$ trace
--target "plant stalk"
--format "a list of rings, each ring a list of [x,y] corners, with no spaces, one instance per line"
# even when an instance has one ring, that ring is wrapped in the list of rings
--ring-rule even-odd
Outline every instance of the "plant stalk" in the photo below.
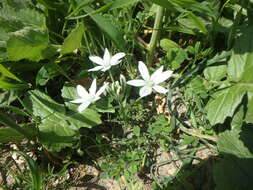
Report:
[[[154,57],[157,44],[158,41],[160,37],[160,31],[162,24],[164,13],[164,8],[160,6],[158,6],[156,15],[155,20],[155,21],[151,38],[150,43],[148,45],[147,50],[148,48],[147,60],[147,64],[148,66],[152,66],[152,64]]]

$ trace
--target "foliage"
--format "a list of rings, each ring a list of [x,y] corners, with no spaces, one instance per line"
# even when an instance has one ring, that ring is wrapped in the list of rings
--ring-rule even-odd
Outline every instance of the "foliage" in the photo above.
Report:
[[[223,1],[213,0],[204,1],[196,0],[86,0],[59,0],[55,1],[43,0],[34,1],[22,0],[2,0],[0,6],[0,145],[9,152],[8,144],[24,142],[32,146],[38,157],[33,159],[23,152],[19,152],[25,159],[32,173],[31,178],[24,177],[26,184],[33,184],[28,189],[42,189],[46,178],[40,172],[44,163],[40,159],[42,154],[51,164],[65,171],[72,167],[73,161],[88,160],[94,163],[102,171],[99,178],[113,178],[123,182],[128,189],[141,189],[140,180],[152,184],[154,189],[252,189],[253,146],[252,142],[253,106],[253,37],[252,16],[253,2],[246,0]],[[93,80],[100,86],[108,87],[99,100],[90,92],[77,93],[76,86],[81,85],[87,90]],[[78,105],[73,104],[73,100],[78,100],[83,93],[89,105],[82,113],[77,111]],[[164,176],[159,175],[158,169],[169,164],[174,164],[175,173]],[[208,183],[204,184],[199,178],[200,172],[209,161],[212,163],[206,173]],[[172,156],[166,160],[159,161],[158,151],[162,151]],[[207,149],[213,154],[204,160],[198,153]],[[94,66],[93,62],[107,69],[101,71],[89,72]],[[148,71],[159,75],[156,80],[148,75]],[[56,176],[57,170],[52,169],[49,176]],[[146,63],[147,67],[138,65],[138,61]],[[20,187],[24,189],[24,183],[19,183]],[[195,168],[195,160],[200,161]],[[141,88],[141,94],[136,86]],[[65,174],[59,171],[59,176]]]

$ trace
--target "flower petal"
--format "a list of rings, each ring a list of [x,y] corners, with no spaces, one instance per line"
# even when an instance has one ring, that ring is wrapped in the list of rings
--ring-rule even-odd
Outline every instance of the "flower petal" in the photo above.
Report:
[[[154,87],[153,85],[153,89],[157,92],[160,93],[165,94],[169,91],[163,87],[159,85],[155,85]]]
[[[111,67],[111,65],[107,65],[106,67],[105,65],[101,71],[105,72],[106,71],[110,69]]]
[[[153,81],[153,80],[161,75],[163,71],[163,66],[162,66],[154,72],[151,76],[151,80]]]
[[[97,66],[93,68],[88,70],[89,72],[92,71],[98,71],[103,69],[105,67],[101,66]]]
[[[143,80],[131,80],[126,82],[128,83],[126,84],[137,87],[144,86],[145,86],[146,82]]]
[[[97,89],[96,85],[97,87],[96,83],[96,79],[95,78],[92,82],[92,83],[89,89],[89,93],[91,96],[95,96],[96,92],[96,87]]]
[[[103,65],[104,63],[103,59],[97,56],[89,56],[89,59],[93,62],[99,65]]]
[[[108,83],[106,83],[97,91],[96,96],[97,97],[98,97],[105,91],[108,86]]]
[[[145,64],[141,61],[139,61],[138,68],[139,71],[141,75],[144,80],[149,80],[150,78],[149,72]]]
[[[152,93],[152,88],[147,86],[145,86],[141,88],[139,93],[140,97],[143,97],[148,95]]]
[[[166,71],[160,74],[160,75],[153,79],[153,80],[155,84],[159,84],[159,83],[163,82],[169,78],[170,78],[173,72],[174,71],[169,70],[167,71]]]
[[[76,99],[69,102],[74,103],[75,103],[79,104],[84,102],[84,99],[80,98],[81,99]]]
[[[116,65],[118,64],[123,60],[121,60],[126,54],[122,52],[121,52],[119,53],[118,53],[113,56],[112,57],[110,61],[111,66],[112,65]]]
[[[87,91],[83,86],[79,85],[77,85],[77,93],[80,97],[84,98],[88,98],[86,97],[89,96],[88,92]]]
[[[110,61],[111,57],[109,52],[107,48],[106,47],[103,58],[105,64],[106,63],[110,63]]]
[[[84,110],[89,106],[91,102],[87,101],[83,103],[78,107],[78,112],[82,112]]]

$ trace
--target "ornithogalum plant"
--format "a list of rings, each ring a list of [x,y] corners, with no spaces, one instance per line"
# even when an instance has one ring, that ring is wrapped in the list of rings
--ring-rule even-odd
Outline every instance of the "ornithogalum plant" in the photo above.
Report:
[[[107,48],[106,47],[103,58],[96,56],[89,56],[89,59],[93,62],[99,65],[93,68],[88,70],[89,71],[99,71],[99,70],[104,72],[108,70],[113,66],[119,64],[122,60],[122,59],[126,54],[122,52],[116,54],[112,56],[111,55]]]
[[[89,89],[89,93],[83,86],[79,85],[77,85],[76,89],[78,94],[81,98],[76,99],[72,101],[69,102],[73,103],[80,104],[78,108],[78,111],[81,112],[85,110],[90,104],[95,102],[101,98],[100,95],[104,92],[108,85],[106,82],[96,93],[97,87],[96,79],[94,79]]]
[[[169,91],[160,85],[159,84],[170,78],[173,72],[174,71],[168,70],[163,72],[163,66],[162,66],[158,69],[150,76],[147,66],[141,61],[139,61],[138,68],[139,71],[143,79],[144,80],[139,79],[133,80],[128,81],[127,84],[133,86],[137,87],[141,87],[140,91],[139,92],[140,97],[144,97],[150,95],[152,92],[154,90],[159,93],[165,94]]]

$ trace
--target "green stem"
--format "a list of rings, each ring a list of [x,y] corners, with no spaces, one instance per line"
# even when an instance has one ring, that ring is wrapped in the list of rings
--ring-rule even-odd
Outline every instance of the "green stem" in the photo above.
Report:
[[[150,42],[148,46],[147,64],[148,66],[152,66],[152,64],[154,57],[155,52],[158,40],[159,40],[160,34],[160,27],[161,29],[164,13],[164,8],[160,6],[158,6],[156,17],[155,16],[155,21],[153,31]]]
[[[110,70],[109,71],[109,75],[113,83],[114,83],[114,79],[112,74]]]

